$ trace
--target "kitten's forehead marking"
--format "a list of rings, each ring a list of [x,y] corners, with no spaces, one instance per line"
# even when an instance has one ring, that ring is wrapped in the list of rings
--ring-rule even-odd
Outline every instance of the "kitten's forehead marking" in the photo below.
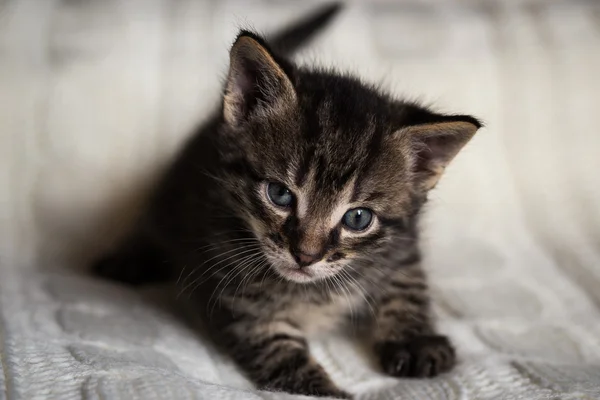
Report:
[[[303,185],[297,188],[297,214],[300,219],[304,218],[307,216],[310,205],[310,198],[316,194],[315,179],[315,172],[313,167],[308,172],[307,176],[304,180]]]

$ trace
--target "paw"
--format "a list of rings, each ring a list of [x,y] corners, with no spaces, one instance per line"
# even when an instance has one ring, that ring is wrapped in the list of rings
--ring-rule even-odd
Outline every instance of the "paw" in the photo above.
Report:
[[[324,385],[318,384],[308,384],[304,389],[295,393],[306,395],[309,396],[322,397],[326,397],[340,399],[352,399],[351,395],[339,389],[333,384],[328,384]]]
[[[264,389],[271,391],[280,391],[292,394],[296,394],[308,396],[321,397],[327,397],[341,399],[352,399],[351,395],[336,387],[333,383],[319,380],[313,381],[303,381],[294,382],[290,381],[285,383],[281,382],[273,382],[264,386]]]
[[[439,335],[432,335],[430,336],[418,336],[405,341],[391,341],[385,342],[378,346],[379,356],[383,369],[387,374],[398,377],[413,377],[420,378],[437,376],[438,374],[449,371],[455,365],[455,350],[447,337]]]
[[[303,388],[298,388],[294,390],[290,390],[289,388],[284,388],[278,389],[287,393],[302,395],[314,397],[322,397],[340,399],[344,399],[348,400],[353,399],[351,395],[333,386],[308,385]]]
[[[318,397],[328,397],[342,399],[352,399],[350,394],[339,389],[321,369],[297,371],[291,374],[287,374],[276,377],[271,377],[271,381],[258,385],[262,388],[271,391],[280,391],[295,394]]]

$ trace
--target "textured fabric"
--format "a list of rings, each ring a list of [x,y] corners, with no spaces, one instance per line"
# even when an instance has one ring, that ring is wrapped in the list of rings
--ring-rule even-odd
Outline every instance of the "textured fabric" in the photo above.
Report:
[[[397,94],[421,98],[445,111],[471,113],[483,119],[487,125],[458,157],[434,192],[423,225],[426,266],[430,270],[440,328],[454,339],[461,361],[453,373],[431,380],[396,380],[381,375],[368,357],[343,337],[327,337],[312,343],[312,351],[341,386],[365,399],[600,399],[600,247],[600,140],[597,117],[600,107],[600,4],[596,1],[379,1],[352,4],[301,60],[353,71]],[[252,26],[267,32],[314,7],[297,1],[104,0],[64,1],[0,0],[0,399],[284,399],[287,395],[256,392],[227,359],[213,350],[178,303],[167,300],[169,295],[150,290],[139,292],[93,279],[74,271],[116,239],[126,228],[155,174],[218,99],[220,81],[227,64],[227,50],[238,26]]]

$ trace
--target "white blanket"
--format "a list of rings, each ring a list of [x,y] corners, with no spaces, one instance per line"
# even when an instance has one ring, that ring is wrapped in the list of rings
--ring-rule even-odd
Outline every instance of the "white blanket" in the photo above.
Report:
[[[351,4],[314,47],[303,54],[300,60],[350,69],[400,95],[423,98],[450,112],[471,113],[484,119],[486,126],[458,157],[433,195],[424,224],[424,242],[441,330],[452,336],[461,361],[454,372],[432,380],[398,380],[385,377],[346,338],[330,337],[312,343],[313,352],[339,384],[362,399],[600,399],[600,148],[598,117],[600,110],[600,4],[596,1],[378,1]],[[253,26],[266,32],[313,8],[310,4],[289,1],[111,0],[65,1],[12,0],[0,5],[0,399],[284,399],[286,395],[255,391],[227,358],[218,355],[181,313],[181,306],[155,290],[137,292],[75,272],[114,241],[131,221],[150,181],[196,123],[214,106],[227,62],[227,49],[238,26]]]

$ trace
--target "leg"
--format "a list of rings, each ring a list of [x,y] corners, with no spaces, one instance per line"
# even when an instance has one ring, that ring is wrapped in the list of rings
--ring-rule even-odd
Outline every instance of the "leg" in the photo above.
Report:
[[[132,285],[138,285],[161,282],[167,281],[171,276],[169,265],[164,253],[156,246],[141,236],[132,236],[114,251],[104,256],[95,262],[92,267],[94,274],[104,278],[121,282]]]
[[[225,338],[225,346],[232,357],[258,387],[262,389],[307,395],[342,398],[349,398],[350,396],[336,387],[322,367],[310,356],[307,343],[301,331],[285,321],[262,321],[237,319],[238,322],[233,322],[223,329],[219,329],[221,339]]]
[[[407,273],[406,269],[388,282],[388,293],[381,298],[377,314],[377,327],[374,333],[374,345],[384,371],[391,375],[401,377],[432,377],[449,370],[455,365],[455,350],[447,337],[436,333],[431,322],[429,312],[429,299],[424,277],[419,266],[413,273]]]

